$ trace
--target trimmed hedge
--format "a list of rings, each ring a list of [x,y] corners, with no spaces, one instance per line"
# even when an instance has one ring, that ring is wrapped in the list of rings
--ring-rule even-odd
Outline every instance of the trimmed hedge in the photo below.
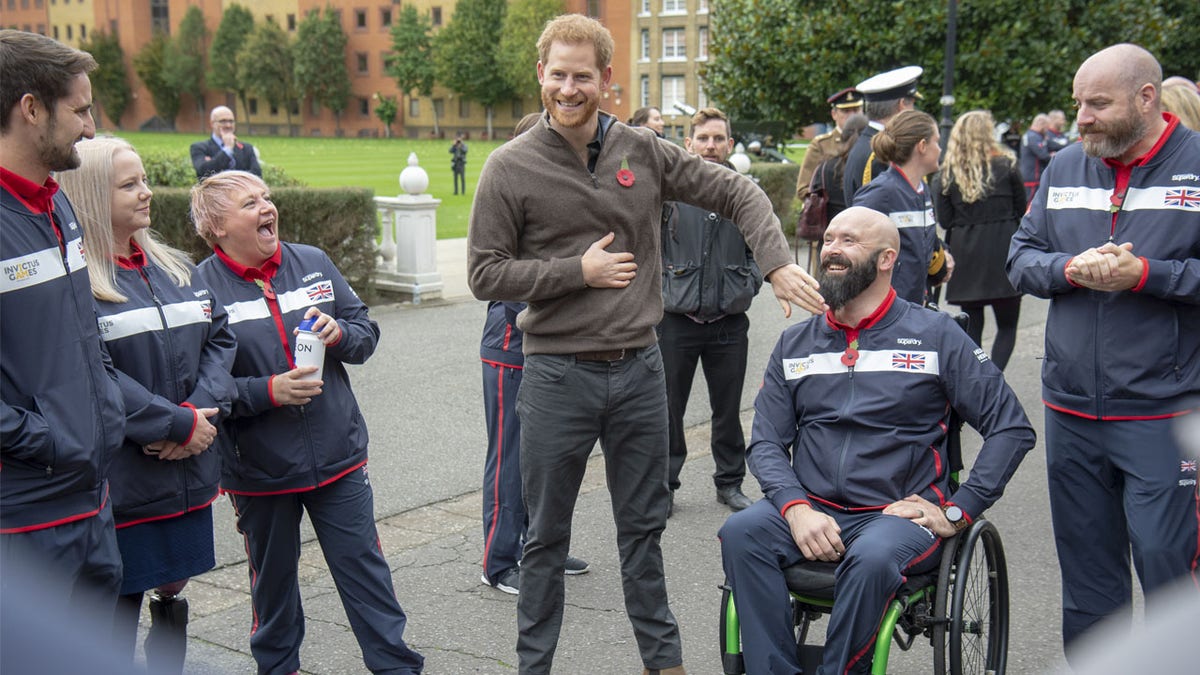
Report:
[[[270,192],[279,212],[279,233],[282,240],[316,246],[326,253],[360,295],[368,296],[375,267],[375,246],[378,230],[373,191],[367,188],[316,188],[276,187]],[[154,231],[168,243],[186,252],[197,262],[211,255],[211,249],[196,233],[190,217],[190,190],[181,188],[160,187],[155,189],[152,204]]]
[[[799,163],[752,163],[749,173],[757,179],[761,188],[766,192],[774,207],[774,212],[780,220],[784,234],[790,241],[793,237],[799,212],[793,213],[793,203],[795,199],[796,182],[799,175],[800,167]]]

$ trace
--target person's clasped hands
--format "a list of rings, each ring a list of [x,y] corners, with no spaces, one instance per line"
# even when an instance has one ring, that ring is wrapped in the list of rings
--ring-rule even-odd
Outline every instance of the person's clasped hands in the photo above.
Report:
[[[1106,291],[1118,291],[1131,289],[1138,284],[1145,271],[1145,263],[1132,253],[1133,244],[1128,242],[1117,245],[1111,241],[1099,247],[1087,249],[1070,260],[1065,269],[1066,278],[1075,285],[1095,290]]]

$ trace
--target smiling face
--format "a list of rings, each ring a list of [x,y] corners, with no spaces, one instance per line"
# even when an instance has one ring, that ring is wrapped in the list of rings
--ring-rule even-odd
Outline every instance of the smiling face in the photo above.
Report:
[[[817,277],[822,295],[829,307],[835,311],[842,308],[862,294],[878,280],[890,285],[890,274],[899,246],[898,235],[886,216],[862,207],[853,207],[835,217],[826,230]],[[888,272],[886,279],[878,279],[881,271]]]
[[[662,136],[665,128],[665,121],[659,109],[655,108],[651,108],[648,114],[648,118],[645,126],[653,130],[659,135]]]
[[[250,267],[259,267],[276,252],[279,246],[278,231],[278,212],[270,197],[269,189],[260,181],[247,181],[232,188],[229,197],[229,204],[219,222],[214,224],[211,229],[214,241],[231,258],[240,264]]]
[[[546,60],[538,62],[538,76],[543,106],[549,112],[554,128],[567,130],[580,128],[596,120],[601,94],[607,87],[611,78],[611,65],[602,71],[597,67],[595,48],[591,43],[567,44],[555,41],[550,46]]]
[[[92,114],[92,88],[87,74],[81,73],[72,78],[66,95],[59,99],[52,110],[48,111],[47,120],[37,141],[39,158],[45,167],[52,171],[62,171],[78,168],[82,162],[74,145],[81,140],[95,137],[95,124]]]
[[[111,224],[114,242],[122,249],[136,231],[150,227],[150,206],[152,193],[147,184],[147,178],[142,162],[137,154],[131,150],[121,149],[112,156]]]

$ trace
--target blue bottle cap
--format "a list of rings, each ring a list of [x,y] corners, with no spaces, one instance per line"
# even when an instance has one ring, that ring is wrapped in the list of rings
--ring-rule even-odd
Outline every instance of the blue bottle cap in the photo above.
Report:
[[[297,329],[301,331],[314,332],[313,327],[317,318],[317,317],[303,319]]]

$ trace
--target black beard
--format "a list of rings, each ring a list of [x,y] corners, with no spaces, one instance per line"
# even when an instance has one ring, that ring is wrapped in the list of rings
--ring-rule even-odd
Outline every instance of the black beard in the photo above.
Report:
[[[832,255],[822,261],[817,278],[820,285],[820,292],[826,303],[833,310],[841,309],[871,286],[877,278],[877,261],[882,252],[882,248],[871,254],[866,262],[857,264],[842,256]],[[834,275],[828,273],[829,266],[835,263],[847,266],[845,273]]]

